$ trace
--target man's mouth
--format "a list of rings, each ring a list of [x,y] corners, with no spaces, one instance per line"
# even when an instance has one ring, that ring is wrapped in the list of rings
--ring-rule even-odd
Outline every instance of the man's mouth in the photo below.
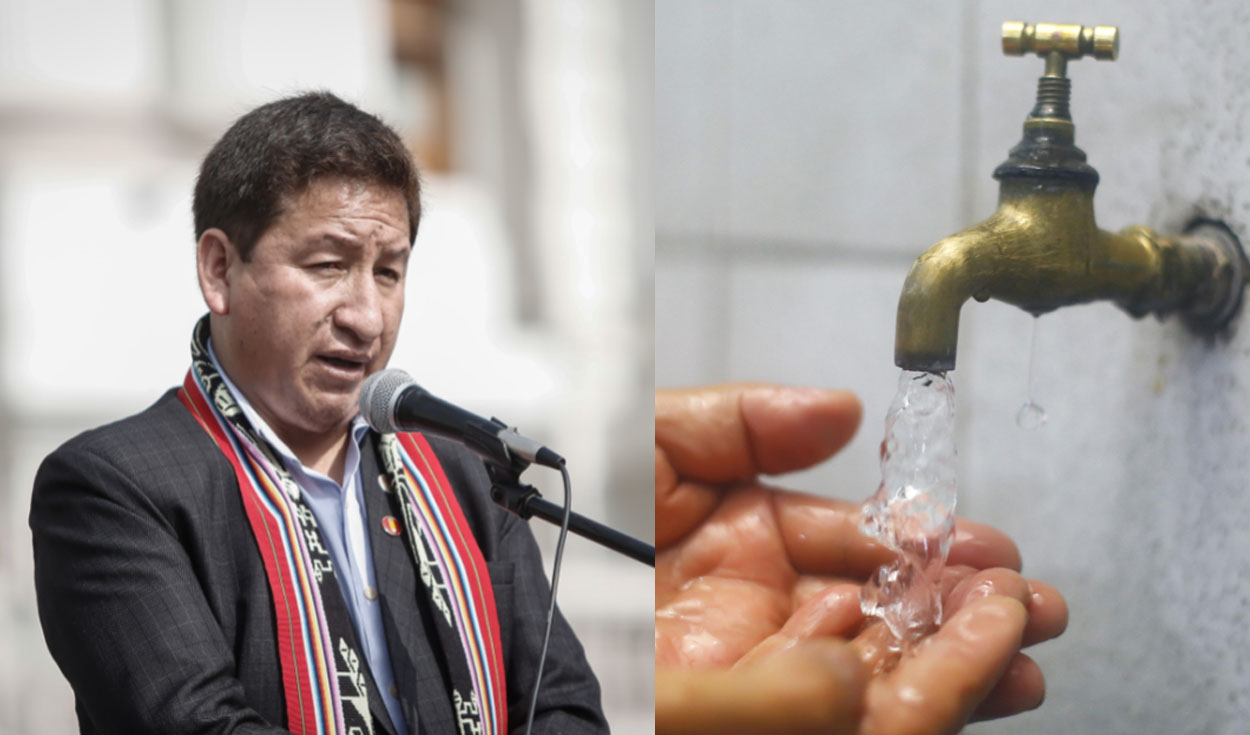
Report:
[[[340,372],[354,374],[358,373],[363,374],[369,362],[368,358],[363,356],[359,357],[354,357],[330,355],[318,355],[316,358],[329,367]]]

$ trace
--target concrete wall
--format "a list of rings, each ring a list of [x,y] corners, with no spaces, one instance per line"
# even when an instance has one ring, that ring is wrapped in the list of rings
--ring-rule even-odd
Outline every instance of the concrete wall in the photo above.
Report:
[[[997,45],[1002,20],[1117,24],[1123,37],[1119,61],[1071,63],[1077,140],[1103,177],[1095,203],[1104,228],[1141,223],[1172,231],[1197,213],[1226,219],[1243,238],[1250,236],[1249,52],[1242,42],[1250,8],[1237,0],[1180,4],[1109,2],[840,3],[684,0],[656,4],[656,381],[661,387],[728,379],[757,379],[853,388],[865,399],[865,425],[852,445],[828,466],[783,480],[789,486],[855,499],[866,497],[877,483],[876,450],[897,374],[892,362],[893,318],[898,291],[911,260],[936,240],[990,214],[997,198],[991,172],[1018,138],[1042,67],[1039,59],[1003,57]],[[962,514],[1003,528],[1019,542],[1028,574],[1055,583],[1070,601],[1071,623],[1064,637],[1033,650],[1049,679],[1048,699],[1040,710],[1006,722],[975,725],[970,733],[1241,733],[1250,703],[1250,501],[1250,329],[1236,328],[1230,338],[1205,341],[1173,322],[1133,321],[1110,305],[1073,306],[1038,320],[1035,395],[1050,421],[1035,432],[1017,428],[1014,414],[1026,397],[1033,318],[993,302],[964,308],[956,384],[959,391]]]

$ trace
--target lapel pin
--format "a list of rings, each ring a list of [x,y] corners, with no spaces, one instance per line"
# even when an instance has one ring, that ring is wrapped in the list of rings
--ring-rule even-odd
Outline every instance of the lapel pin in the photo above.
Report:
[[[401,532],[401,528],[398,520],[395,516],[386,515],[381,520],[381,524],[385,533],[392,536],[399,536]]]

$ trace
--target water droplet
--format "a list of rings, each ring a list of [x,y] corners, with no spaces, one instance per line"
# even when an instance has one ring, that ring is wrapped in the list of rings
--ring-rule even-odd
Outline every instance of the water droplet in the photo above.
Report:
[[[1039,428],[1045,424],[1048,418],[1044,408],[1031,400],[1030,400],[1021,405],[1016,417],[1016,423],[1020,428],[1028,430],[1034,430]]]

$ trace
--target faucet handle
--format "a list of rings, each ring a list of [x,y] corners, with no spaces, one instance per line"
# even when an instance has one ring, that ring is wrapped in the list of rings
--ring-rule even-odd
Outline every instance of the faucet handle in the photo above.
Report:
[[[1057,53],[1065,60],[1076,59],[1089,55],[1099,60],[1114,60],[1118,57],[1119,43],[1118,27],[1112,26],[1084,26],[1076,24],[1060,24],[1040,23],[1035,25],[1017,21],[1009,21],[1002,24],[1002,50],[1005,55],[1021,56],[1031,52],[1045,58]]]
[[[1024,138],[1011,152],[1009,160],[997,169],[994,176],[1034,175],[1040,170],[1063,170],[1093,186],[1097,183],[1097,173],[1085,163],[1085,155],[1074,143],[1075,129],[1070,112],[1071,80],[1065,75],[1068,61],[1090,56],[1100,60],[1116,60],[1119,49],[1119,32],[1116,26],[1084,26],[1077,24],[1028,23],[1008,20],[1001,25],[1002,52],[1012,57],[1033,53],[1045,60],[1044,75],[1038,79],[1036,103],[1024,124]],[[1039,161],[1050,161],[1046,166],[1038,167]]]

